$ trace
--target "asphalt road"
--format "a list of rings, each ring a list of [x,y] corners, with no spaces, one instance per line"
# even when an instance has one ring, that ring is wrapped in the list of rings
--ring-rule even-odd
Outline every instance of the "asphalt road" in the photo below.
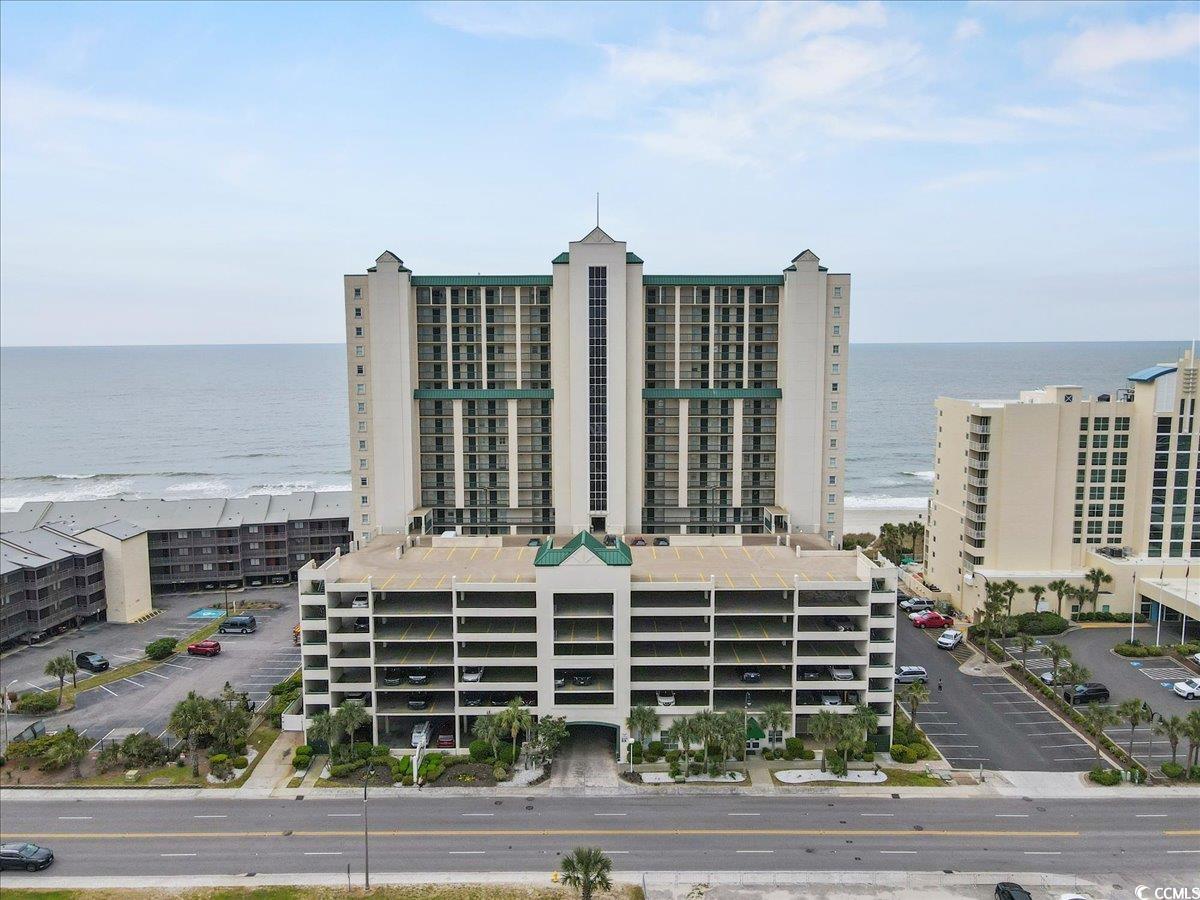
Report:
[[[667,871],[674,870],[909,870],[1181,873],[1200,866],[1200,808],[1193,799],[1122,799],[1116,816],[1112,800],[771,798],[715,796],[496,798],[484,794],[476,798],[388,798],[369,802],[370,859],[373,872],[553,871],[559,856],[582,844],[601,847],[621,870]],[[31,840],[55,849],[54,876],[224,875],[361,872],[363,856],[363,802],[356,800],[18,800],[5,799],[2,840]],[[36,884],[39,874],[5,873],[7,885]]]
[[[919,706],[918,723],[948,761],[955,768],[1018,771],[1087,771],[1095,764],[1094,749],[1047,710],[1004,677],[975,677],[959,671],[960,659],[935,645],[939,630],[918,630],[902,618],[897,623],[898,665],[924,665],[929,675],[930,702]]]

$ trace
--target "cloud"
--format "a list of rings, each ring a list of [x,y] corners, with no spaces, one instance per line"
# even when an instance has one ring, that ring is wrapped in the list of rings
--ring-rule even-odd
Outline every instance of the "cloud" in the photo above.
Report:
[[[983,34],[983,27],[978,19],[970,18],[965,18],[958,23],[953,34],[953,40],[956,42],[965,42],[980,36]]]
[[[1053,67],[1056,72],[1070,76],[1083,76],[1106,72],[1128,64],[1164,61],[1189,54],[1200,44],[1200,16],[1192,14],[1178,14],[1143,23],[1114,23],[1090,27],[1067,41],[1054,62]]]
[[[930,191],[944,191],[990,183],[1012,177],[1018,173],[1011,169],[997,168],[990,168],[964,171],[937,177],[926,181],[919,185],[921,190]]]
[[[590,6],[570,3],[537,2],[537,0],[515,0],[511,2],[466,2],[462,0],[447,0],[443,2],[423,4],[422,11],[427,18],[439,25],[477,36],[540,40],[577,40],[588,34],[588,24],[592,19]]]

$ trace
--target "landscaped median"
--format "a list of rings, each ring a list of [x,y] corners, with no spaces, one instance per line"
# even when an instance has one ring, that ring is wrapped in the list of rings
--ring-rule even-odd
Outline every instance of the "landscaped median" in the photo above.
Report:
[[[43,900],[156,900],[169,897],[173,900],[343,900],[347,895],[346,887],[311,887],[289,886],[207,888],[191,889],[60,889],[14,888],[5,886],[5,896]],[[579,897],[578,893],[568,887],[537,887],[522,885],[486,884],[412,884],[400,886],[373,886],[369,895],[374,900],[563,900]],[[640,886],[614,884],[612,891],[598,891],[591,894],[596,900],[645,900]],[[365,896],[357,890],[352,896]]]

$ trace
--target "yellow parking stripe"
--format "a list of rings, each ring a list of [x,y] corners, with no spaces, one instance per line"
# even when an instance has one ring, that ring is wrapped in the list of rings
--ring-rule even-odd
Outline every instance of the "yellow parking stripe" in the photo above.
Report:
[[[458,548],[451,548],[448,553],[446,557],[446,561],[452,558],[455,552]]]
[[[435,586],[435,590],[436,589],[440,588],[446,577],[444,573],[438,580]]]
[[[751,573],[751,577],[757,587],[761,588],[762,586],[756,574]]]
[[[778,579],[783,586],[783,587],[788,588],[793,587],[783,577],[780,573],[776,572],[775,574]]]
[[[434,552],[433,548],[428,548],[430,549],[427,549],[422,559],[428,559],[429,556]]]
[[[469,558],[469,559],[473,560],[479,551],[480,548],[475,548],[472,552]]]

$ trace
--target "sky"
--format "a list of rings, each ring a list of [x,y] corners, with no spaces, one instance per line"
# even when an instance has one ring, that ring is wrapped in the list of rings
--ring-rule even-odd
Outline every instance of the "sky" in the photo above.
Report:
[[[641,256],[654,274],[777,272],[808,247],[833,271],[853,273],[851,339],[863,342],[1170,339],[1196,336],[1200,314],[1200,4],[1196,3],[755,3],[105,4],[3,3],[0,12],[0,343],[7,345],[323,342],[343,340],[342,273],[361,272],[388,248],[418,274],[549,273],[550,259],[592,228],[598,191],[603,228]]]

